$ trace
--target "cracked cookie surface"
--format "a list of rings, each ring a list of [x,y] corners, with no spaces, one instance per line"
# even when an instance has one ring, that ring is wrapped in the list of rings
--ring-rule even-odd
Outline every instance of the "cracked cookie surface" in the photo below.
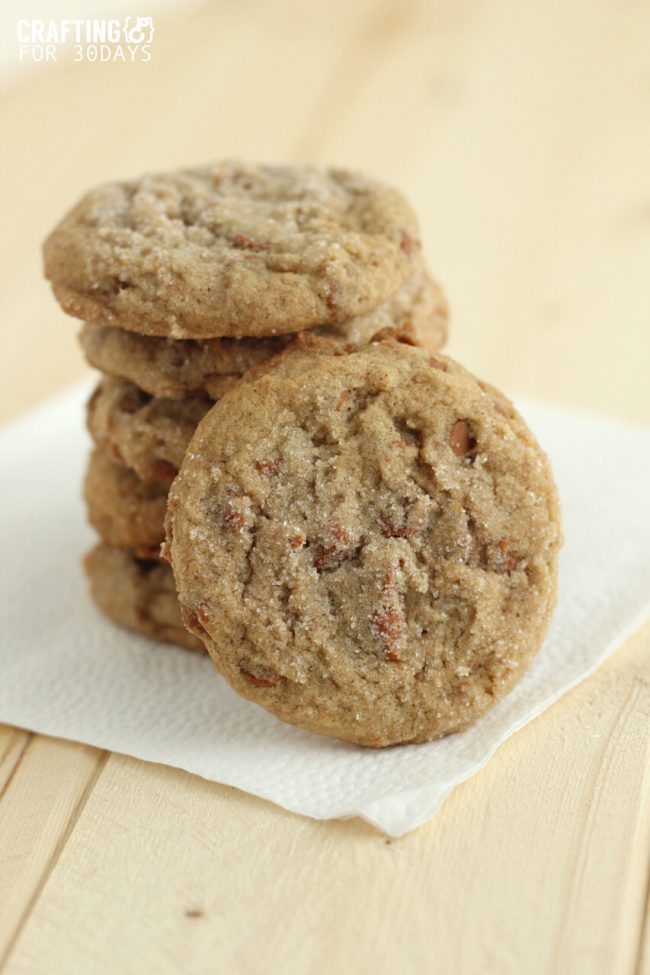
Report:
[[[150,394],[168,398],[180,398],[196,392],[204,392],[214,400],[219,399],[248,369],[277,354],[295,337],[290,335],[267,338],[221,338],[202,340],[178,340],[142,335],[119,328],[85,322],[80,334],[80,341],[88,362],[105,373],[126,378]],[[418,269],[396,293],[368,314],[318,331],[346,343],[365,344],[379,331],[390,327],[413,344],[419,344],[433,352],[444,346],[447,328],[447,306],[440,288],[422,269]]]
[[[271,364],[252,371],[205,416],[191,442],[169,498],[165,552],[172,562],[185,625],[204,640],[218,669],[238,692],[284,720],[309,730],[372,746],[422,741],[465,728],[514,686],[539,648],[555,602],[557,557],[561,539],[558,503],[548,459],[508,399],[451,360],[387,340],[347,354],[326,341],[306,336]]]
[[[87,408],[88,428],[96,443],[114,462],[127,466],[145,481],[157,481],[168,486],[178,472],[188,444],[199,422],[213,403],[207,396],[195,394],[178,400],[151,396],[129,381],[109,376],[102,379],[91,396]]]
[[[132,553],[100,543],[84,557],[84,567],[89,581],[92,598],[103,613],[116,623],[156,640],[174,644],[189,650],[205,652],[205,647],[199,639],[185,629],[182,622],[173,578],[169,565],[159,560],[144,560],[136,558]]]
[[[97,448],[91,453],[84,481],[83,492],[89,522],[103,541],[112,546],[135,550],[137,555],[146,558],[157,557],[165,535],[164,523],[168,490],[169,486],[158,481],[144,481],[125,466],[113,462],[102,449]]]
[[[180,339],[235,335],[267,336],[338,323],[370,312],[401,287],[421,259],[417,222],[412,210],[399,191],[352,172],[333,168],[225,162],[101,186],[87,194],[61,221],[44,243],[45,273],[63,310],[86,321],[114,325],[137,332]]]

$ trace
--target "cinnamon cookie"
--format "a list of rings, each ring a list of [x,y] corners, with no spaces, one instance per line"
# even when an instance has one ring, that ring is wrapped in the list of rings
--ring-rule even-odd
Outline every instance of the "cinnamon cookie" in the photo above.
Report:
[[[127,380],[107,376],[102,379],[89,400],[87,411],[88,427],[95,441],[113,460],[130,468],[143,480],[156,481],[169,485],[178,472],[188,444],[200,420],[213,403],[204,395],[192,395],[182,399],[152,397]]]
[[[247,369],[279,353],[295,337],[290,335],[267,338],[229,338],[202,340],[178,340],[147,336],[113,327],[87,323],[81,329],[80,340],[88,362],[105,373],[129,379],[142,389],[157,396],[177,399],[201,390],[214,400],[219,399]],[[364,345],[378,332],[389,327],[412,344],[419,344],[434,352],[444,345],[447,327],[447,306],[440,288],[421,268],[390,298],[370,313],[317,331],[347,343]]]
[[[169,566],[159,560],[141,560],[125,550],[101,544],[93,548],[85,557],[84,564],[93,599],[102,612],[116,623],[156,640],[172,643],[190,650],[206,652],[202,642],[186,630],[182,622],[172,574]]]
[[[557,497],[548,460],[509,400],[451,360],[391,341],[377,342],[351,354],[308,335],[289,351],[233,387],[205,417],[193,437],[169,498],[165,554],[171,559],[185,623],[206,645],[217,667],[236,690],[284,720],[316,732],[371,746],[423,741],[465,728],[512,688],[539,649],[556,599],[556,566],[561,537]]]
[[[417,220],[400,192],[348,170],[291,165],[254,165],[237,162],[222,163],[101,186],[87,194],[51,233],[44,245],[45,272],[64,311],[85,320],[176,339],[235,335],[268,336],[339,323],[371,311],[402,287],[421,261]]]
[[[248,368],[279,353],[292,337],[193,340],[178,340],[145,336],[114,327],[84,323],[79,338],[88,363],[106,374],[126,378],[151,395],[168,398],[179,399],[202,391],[213,400],[218,400],[241,376]]]
[[[145,558],[157,557],[164,536],[164,524],[168,486],[158,481],[144,481],[125,466],[112,462],[103,450],[95,449],[90,458],[83,489],[89,522],[107,544],[121,548],[135,550],[136,554]]]

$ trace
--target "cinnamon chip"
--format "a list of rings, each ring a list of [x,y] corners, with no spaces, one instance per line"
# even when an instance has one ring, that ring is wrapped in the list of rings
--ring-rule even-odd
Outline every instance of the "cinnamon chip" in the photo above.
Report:
[[[240,667],[240,672],[242,676],[247,682],[256,687],[273,687],[280,683],[282,679],[279,675],[275,675],[264,677],[259,677]]]
[[[452,427],[449,438],[449,444],[452,450],[457,456],[462,457],[466,456],[472,452],[476,446],[476,440],[473,434],[469,421],[466,419],[458,419]]]

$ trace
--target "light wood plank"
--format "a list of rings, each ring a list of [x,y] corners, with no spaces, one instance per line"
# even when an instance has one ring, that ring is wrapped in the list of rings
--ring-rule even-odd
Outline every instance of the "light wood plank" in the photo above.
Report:
[[[356,165],[401,184],[418,206],[431,265],[446,286],[454,309],[451,353],[508,390],[553,397],[641,419],[650,418],[646,371],[649,356],[650,152],[646,86],[650,4],[498,0],[369,0],[254,4],[217,3],[175,20],[159,20],[154,63],[111,73],[74,66],[20,83],[0,101],[0,127],[13,134],[0,191],[7,232],[0,241],[0,311],[10,353],[0,361],[0,416],[16,412],[84,371],[70,322],[58,312],[40,276],[38,242],[82,189],[102,179],[224,155],[331,160]],[[503,748],[485,770],[455,792],[430,826],[394,845],[359,824],[312,824],[247,796],[174,772],[114,756],[93,790],[92,751],[0,728],[0,842],[12,838],[10,869],[11,914],[0,879],[0,942],[17,941],[7,972],[259,970],[262,956],[267,972],[360,970],[596,975],[650,971],[650,948],[641,945],[648,874],[648,630],[598,674]]]
[[[111,72],[110,99],[97,100],[98,67],[72,65],[48,75],[37,74],[4,96],[0,108],[2,130],[20,133],[36,115],[43,121],[23,140],[14,138],[7,176],[0,184],[0,200],[13,228],[0,245],[6,280],[0,298],[2,320],[22,324],[12,330],[13,354],[0,375],[0,416],[7,416],[85,371],[73,337],[75,326],[58,311],[40,275],[39,241],[83,188],[103,179],[225,154],[273,158],[297,157],[348,162],[400,183],[416,202],[432,267],[449,292],[453,314],[451,352],[507,389],[556,398],[647,420],[650,416],[643,365],[650,355],[650,298],[645,279],[650,256],[650,130],[643,84],[650,19],[650,4],[532,3],[503,0],[487,5],[471,0],[338,3],[337,8],[286,1],[251,12],[223,3],[159,27],[155,61]],[[16,215],[15,179],[30,180],[30,192]],[[49,115],[41,111],[44,100],[70,109]],[[83,151],[75,151],[80,117],[85,120]],[[39,159],[48,158],[48,180],[40,179]],[[616,340],[616,370],[612,370],[612,341]]]
[[[635,975],[650,975],[650,871],[649,871],[644,908],[642,914],[641,936],[638,948],[637,959],[637,964],[635,967]]]
[[[31,738],[30,733],[21,729],[0,725],[0,800],[4,794],[14,775]]]
[[[0,792],[0,947],[0,968],[31,909],[75,824],[103,763],[104,753],[85,746],[18,732],[12,737],[2,728],[1,746],[6,738],[8,746],[0,763],[0,781],[5,783]],[[6,776],[6,768],[12,771]]]
[[[505,973],[595,975],[631,972],[639,936],[646,885],[650,825],[648,720],[650,716],[650,625],[594,677],[504,746],[486,769],[452,795],[432,823],[399,841],[390,842],[361,823],[318,823],[294,816],[233,790],[203,782],[182,773],[118,757],[111,758],[22,933],[7,969],[8,975],[53,971],[200,973],[218,970],[244,972],[271,972],[371,971],[375,973]]]

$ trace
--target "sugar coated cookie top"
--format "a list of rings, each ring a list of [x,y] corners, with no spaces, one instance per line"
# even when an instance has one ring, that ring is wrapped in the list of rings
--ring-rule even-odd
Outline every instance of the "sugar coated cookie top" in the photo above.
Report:
[[[51,233],[44,245],[45,272],[64,310],[88,322],[99,322],[146,334],[178,338],[273,335],[337,323],[369,312],[400,288],[421,258],[417,224],[412,210],[397,190],[343,169],[225,162],[101,186],[87,194]]]
[[[186,625],[203,639],[218,669],[237,691],[287,721],[313,731],[374,746],[426,740],[466,727],[512,687],[539,648],[555,601],[557,554],[561,539],[557,496],[547,458],[508,399],[451,360],[388,339],[347,354],[329,341],[306,336],[270,364],[264,363],[231,389],[199,424],[169,498],[167,554],[172,563]]]

